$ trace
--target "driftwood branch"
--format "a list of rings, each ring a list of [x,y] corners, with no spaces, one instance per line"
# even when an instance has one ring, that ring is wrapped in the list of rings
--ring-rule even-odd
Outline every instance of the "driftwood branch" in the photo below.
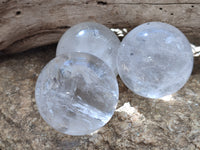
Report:
[[[150,21],[161,21],[169,23],[177,27],[184,32],[191,42],[197,45],[200,45],[200,0],[159,0],[155,2],[154,0],[105,0],[101,1],[89,0],[16,0],[0,0],[0,51],[4,53],[14,53],[24,51],[31,48],[50,44],[58,42],[63,32],[73,25],[85,21],[95,21],[103,24],[109,27],[116,28],[126,28],[129,30],[142,23]]]

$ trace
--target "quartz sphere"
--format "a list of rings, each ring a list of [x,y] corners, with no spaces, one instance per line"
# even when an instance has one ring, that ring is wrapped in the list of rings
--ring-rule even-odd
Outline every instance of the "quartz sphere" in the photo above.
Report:
[[[57,49],[56,56],[64,54],[68,52],[84,52],[89,53],[98,57],[108,64],[107,65],[115,72],[116,76],[117,74],[116,61],[117,53],[118,47],[119,49],[120,42],[118,38],[110,29],[103,25],[97,23],[91,22],[85,22],[76,25],[67,30],[61,38],[58,44]]]
[[[137,94],[144,97],[153,98],[160,98],[164,96],[172,94],[179,90],[186,83],[190,76],[192,71],[193,65],[193,55],[190,44],[187,39],[182,32],[173,26],[165,23],[157,22],[150,22],[141,25],[137,27],[128,33],[124,38],[122,42],[118,51],[117,63],[119,75],[128,88]]]
[[[55,58],[46,65],[40,74],[37,81],[35,91],[35,96],[38,109],[41,115],[46,122],[55,129],[60,132],[71,135],[82,135],[89,134],[105,125],[109,121],[113,114],[115,110],[118,100],[118,84],[116,78],[114,74],[111,70],[103,61],[96,57],[92,55],[84,53],[72,52],[74,53],[66,53],[66,55],[61,55]]]

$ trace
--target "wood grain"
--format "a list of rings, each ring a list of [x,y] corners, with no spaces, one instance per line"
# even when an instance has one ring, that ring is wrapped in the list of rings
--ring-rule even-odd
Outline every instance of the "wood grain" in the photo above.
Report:
[[[126,28],[130,30],[136,26],[145,22],[152,21],[162,21],[174,25],[184,32],[191,42],[197,45],[200,45],[200,0],[159,0],[155,2],[154,0],[105,0],[101,1],[89,0],[60,0],[58,1],[52,0],[0,0],[0,50],[4,53],[14,53],[24,51],[28,49],[58,42],[59,39],[64,32],[66,30],[73,25],[85,21],[95,21],[111,28]]]

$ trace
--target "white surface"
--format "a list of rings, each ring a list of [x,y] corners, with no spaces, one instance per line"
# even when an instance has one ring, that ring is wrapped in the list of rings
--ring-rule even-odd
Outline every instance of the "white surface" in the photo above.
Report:
[[[116,78],[114,74],[111,70],[103,61],[92,55],[84,53],[79,53],[70,53],[65,56],[59,56],[54,59],[48,63],[42,71],[38,78],[35,91],[35,95],[38,108],[41,115],[46,122],[51,126],[57,130],[63,133],[71,135],[82,135],[89,134],[105,125],[109,121],[113,114],[117,104],[118,100],[118,84]]]
[[[158,98],[174,93],[180,89],[186,82],[190,76],[193,66],[193,55],[190,44],[184,35],[176,28],[170,25],[164,23],[156,22],[151,22],[140,25],[127,34],[123,40],[120,46],[118,54],[118,71],[121,78],[128,88],[137,94],[145,97],[152,98]]]
[[[64,54],[68,52],[84,52],[89,53],[98,57],[108,64],[115,73],[117,75],[116,63],[117,51],[119,47],[120,43],[120,42],[117,36],[108,28],[103,25],[97,23],[91,22],[85,22],[76,25],[67,30],[61,38],[58,44],[57,49],[56,56]]]

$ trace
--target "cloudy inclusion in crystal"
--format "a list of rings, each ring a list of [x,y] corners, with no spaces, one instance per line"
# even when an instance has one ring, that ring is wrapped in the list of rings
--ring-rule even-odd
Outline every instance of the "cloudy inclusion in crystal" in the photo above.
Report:
[[[150,22],[141,25],[129,32],[123,40],[118,51],[117,65],[119,74],[124,83],[134,92],[139,95],[150,98],[159,98],[174,93],[184,86],[191,74],[193,66],[193,55],[190,44],[184,34],[176,28],[168,24],[159,22]]]
[[[84,53],[74,52],[76,53],[67,53],[66,56],[59,56],[55,58],[46,65],[39,76],[37,81],[35,93],[36,101],[39,111],[44,120],[51,126],[57,130],[63,133],[71,135],[82,135],[89,134],[105,125],[109,121],[113,114],[117,104],[118,100],[118,84],[116,78],[114,74],[110,69],[103,61],[92,55]]]
[[[109,65],[113,71],[117,74],[116,63],[117,51],[120,44],[120,42],[118,38],[110,29],[103,25],[97,23],[91,22],[86,22],[75,25],[68,30],[67,30],[61,38],[58,44],[57,49],[56,56],[64,54],[68,52],[84,52],[89,53],[98,57],[107,63],[108,67]]]

